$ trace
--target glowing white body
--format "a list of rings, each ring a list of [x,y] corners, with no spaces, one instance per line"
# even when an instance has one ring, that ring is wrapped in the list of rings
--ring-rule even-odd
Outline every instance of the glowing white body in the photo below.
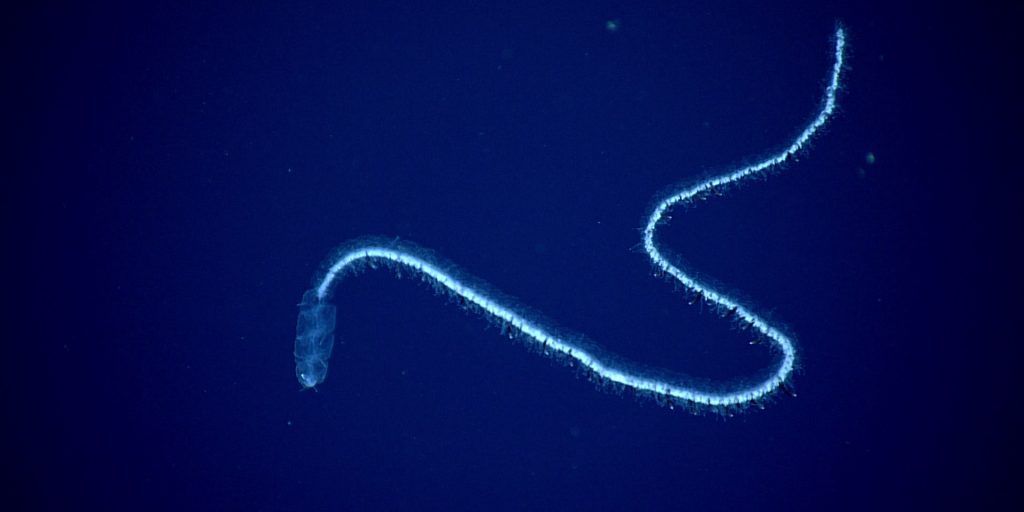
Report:
[[[388,247],[384,244],[369,243],[347,249],[329,267],[315,289],[319,300],[326,300],[333,282],[347,269],[364,260],[384,260],[412,271],[435,282],[480,310],[517,330],[529,341],[569,357],[601,379],[635,389],[695,404],[711,406],[734,406],[763,399],[784,384],[794,369],[796,353],[793,343],[786,335],[735,301],[686,274],[661,254],[656,243],[655,235],[658,225],[670,208],[720,188],[766,171],[785,162],[802,149],[833,113],[844,62],[845,32],[838,27],[835,36],[835,59],[822,107],[816,116],[792,143],[778,154],[758,163],[708,179],[675,193],[658,203],[652,212],[643,231],[643,247],[656,268],[675,279],[684,287],[702,299],[717,305],[735,319],[748,325],[774,344],[781,351],[781,360],[775,371],[762,381],[742,389],[725,392],[709,391],[661,380],[614,366],[569,340],[556,336],[539,323],[490,298],[486,293],[467,284],[410,251]],[[317,379],[299,374],[299,380],[308,388],[320,383]]]

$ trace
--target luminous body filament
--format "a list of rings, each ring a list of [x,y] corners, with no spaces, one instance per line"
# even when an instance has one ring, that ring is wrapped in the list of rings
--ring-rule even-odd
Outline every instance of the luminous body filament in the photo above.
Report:
[[[594,349],[577,341],[582,336],[567,336],[494,297],[497,293],[489,292],[470,278],[459,278],[451,266],[406,243],[377,241],[357,242],[344,248],[326,265],[326,270],[304,297],[300,310],[295,347],[296,372],[299,382],[306,388],[317,386],[326,377],[327,363],[333,344],[335,309],[328,301],[332,286],[349,272],[369,266],[375,268],[379,264],[414,274],[473,309],[495,320],[516,337],[543,348],[543,352],[564,356],[563,360],[586,371],[596,379],[664,398],[666,402],[722,408],[760,402],[776,391],[785,387],[795,367],[796,350],[789,337],[738,302],[683,272],[660,252],[656,238],[656,231],[668,212],[677,205],[718,193],[728,186],[780,166],[803,148],[834,113],[844,58],[846,37],[843,28],[837,28],[835,35],[834,61],[820,110],[803,131],[781,152],[760,162],[716,176],[670,194],[655,206],[643,230],[643,247],[656,269],[675,280],[700,301],[704,301],[772,343],[781,355],[777,368],[761,381],[737,389],[718,391],[652,376],[617,365]]]

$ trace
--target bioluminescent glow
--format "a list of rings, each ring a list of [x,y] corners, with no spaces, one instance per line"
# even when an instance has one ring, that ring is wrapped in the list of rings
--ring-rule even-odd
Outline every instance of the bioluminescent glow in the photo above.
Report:
[[[735,389],[724,391],[712,390],[662,377],[654,377],[654,372],[630,369],[579,341],[583,336],[565,335],[512,305],[497,299],[497,295],[447,264],[408,244],[393,242],[357,242],[343,249],[329,263],[313,289],[305,293],[300,309],[295,348],[296,374],[301,384],[307,388],[317,386],[326,377],[327,363],[333,342],[334,308],[327,301],[332,286],[350,271],[379,263],[411,272],[457,299],[463,304],[497,321],[512,334],[548,353],[564,356],[565,361],[586,371],[597,379],[677,402],[716,407],[758,403],[786,384],[795,366],[796,350],[790,338],[738,302],[683,272],[663,255],[658,246],[656,232],[670,208],[720,191],[729,185],[763,173],[782,164],[806,146],[834,112],[844,58],[846,38],[843,28],[837,28],[835,35],[834,62],[822,105],[816,116],[788,147],[768,159],[700,182],[671,194],[655,206],[643,230],[643,247],[655,267],[695,295],[697,301],[705,301],[770,341],[782,354],[777,368],[761,381]]]

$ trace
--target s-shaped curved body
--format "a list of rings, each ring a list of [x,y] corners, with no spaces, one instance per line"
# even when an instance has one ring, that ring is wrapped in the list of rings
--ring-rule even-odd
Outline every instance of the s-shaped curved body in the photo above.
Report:
[[[564,355],[566,360],[587,370],[602,380],[670,399],[698,405],[724,407],[758,402],[785,385],[795,367],[796,351],[791,340],[782,332],[736,301],[685,273],[661,254],[656,239],[656,231],[667,212],[675,206],[720,191],[723,187],[760,174],[785,162],[802,149],[831,116],[835,108],[841,73],[844,66],[845,32],[840,26],[835,33],[834,64],[821,108],[815,117],[787,148],[768,159],[706,180],[671,194],[656,205],[649,217],[643,232],[643,247],[655,267],[703,300],[716,306],[727,315],[747,325],[778,348],[782,356],[777,368],[762,381],[739,389],[721,392],[704,389],[626,369],[576,340],[583,337],[561,335],[528,314],[498,300],[483,287],[458,278],[449,270],[450,266],[408,244],[393,242],[358,242],[342,250],[327,266],[326,271],[304,298],[300,312],[319,311],[317,302],[326,306],[332,285],[348,272],[365,264],[382,263],[409,271],[452,295],[463,303],[500,322],[502,326],[519,335],[527,342],[542,346],[544,351]],[[315,371],[310,371],[310,321],[301,315],[296,342],[297,376],[303,387],[315,387],[326,377],[326,357],[315,358],[324,365]]]

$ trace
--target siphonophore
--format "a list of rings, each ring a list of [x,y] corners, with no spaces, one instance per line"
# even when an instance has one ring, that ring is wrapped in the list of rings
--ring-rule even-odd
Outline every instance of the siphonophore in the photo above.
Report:
[[[642,232],[644,250],[658,271],[675,280],[698,300],[715,306],[717,310],[757,333],[758,337],[769,341],[780,353],[778,365],[762,380],[733,389],[719,390],[692,384],[622,364],[584,341],[582,336],[563,333],[457,270],[451,265],[407,243],[376,241],[358,241],[344,247],[326,263],[324,272],[304,296],[300,307],[295,346],[297,378],[305,388],[314,387],[325,379],[332,346],[335,317],[334,307],[327,302],[333,285],[348,274],[366,267],[389,266],[401,272],[410,272],[472,309],[498,322],[509,334],[548,353],[562,356],[564,361],[585,371],[596,379],[662,398],[667,402],[721,408],[760,402],[777,390],[785,387],[795,367],[796,350],[791,339],[764,319],[731,298],[685,273],[661,253],[655,235],[668,211],[678,205],[719,193],[727,186],[778,167],[803,149],[834,112],[845,57],[846,34],[841,26],[835,32],[834,61],[820,109],[803,131],[782,151],[764,160],[699,182],[673,192],[655,205]]]

